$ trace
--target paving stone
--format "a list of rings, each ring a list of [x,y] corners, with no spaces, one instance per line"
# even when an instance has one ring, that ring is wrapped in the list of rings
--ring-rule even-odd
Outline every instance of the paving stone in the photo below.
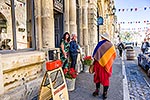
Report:
[[[133,63],[132,62],[132,66],[128,66],[131,65],[131,63],[129,62],[125,62],[127,63],[126,71],[128,83],[129,90],[130,94],[130,98],[132,98],[130,100],[150,100],[149,97],[150,99],[150,95],[149,92],[150,94],[150,89],[147,85],[143,77],[144,77],[140,71],[137,65],[135,64],[137,63]]]

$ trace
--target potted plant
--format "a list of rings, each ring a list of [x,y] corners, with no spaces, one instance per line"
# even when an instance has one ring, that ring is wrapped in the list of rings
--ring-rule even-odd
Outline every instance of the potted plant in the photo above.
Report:
[[[89,68],[90,66],[93,62],[93,60],[91,56],[85,56],[83,59],[84,71],[85,72],[89,72]]]
[[[77,75],[77,73],[75,69],[73,68],[69,68],[71,69],[64,69],[64,73],[66,80],[68,91],[73,91],[75,88],[75,82]]]

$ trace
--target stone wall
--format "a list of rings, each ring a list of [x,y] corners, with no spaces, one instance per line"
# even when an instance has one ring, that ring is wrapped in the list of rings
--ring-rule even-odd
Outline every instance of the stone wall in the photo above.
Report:
[[[0,70],[3,70],[3,86],[2,84],[4,91],[4,95],[1,95],[0,100],[5,98],[7,97],[8,99],[6,100],[20,100],[22,99],[29,100],[34,97],[37,96],[39,91],[42,80],[43,74],[43,70],[45,66],[44,65],[45,57],[45,53],[43,52],[35,51],[31,51],[33,52],[28,52],[9,54],[1,55],[1,63],[2,69]]]
[[[24,83],[21,85],[15,88],[8,91],[2,95],[0,96],[0,100],[31,100],[35,97],[38,97],[39,92],[41,83],[43,78],[44,77],[40,77],[35,80],[29,81],[31,82]]]

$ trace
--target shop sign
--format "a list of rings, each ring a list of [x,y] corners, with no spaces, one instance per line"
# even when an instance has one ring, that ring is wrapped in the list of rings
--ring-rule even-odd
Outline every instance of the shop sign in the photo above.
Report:
[[[63,13],[63,0],[53,0],[54,4],[54,8],[55,10]]]
[[[103,18],[101,16],[97,18],[97,24],[99,25],[103,25]]]

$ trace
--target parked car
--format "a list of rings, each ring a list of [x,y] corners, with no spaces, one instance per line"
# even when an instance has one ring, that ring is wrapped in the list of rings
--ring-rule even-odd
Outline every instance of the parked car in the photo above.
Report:
[[[150,52],[146,51],[148,52],[144,54],[142,53],[138,55],[138,65],[144,69],[147,73],[147,74],[150,78]]]
[[[150,77],[150,69],[146,72],[148,73],[148,77]]]

